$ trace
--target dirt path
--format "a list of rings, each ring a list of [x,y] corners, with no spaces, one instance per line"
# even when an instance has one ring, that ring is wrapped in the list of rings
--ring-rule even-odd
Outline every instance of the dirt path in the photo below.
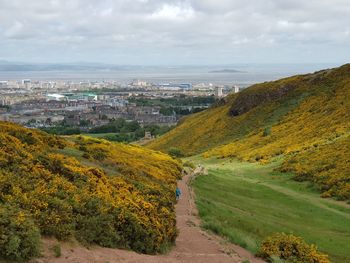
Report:
[[[191,190],[188,185],[189,181],[196,173],[200,172],[197,167],[196,172],[190,175],[185,175],[179,183],[179,187],[182,193],[180,200],[176,206],[177,226],[179,230],[179,236],[177,237],[176,244],[169,254],[153,256],[139,254],[130,251],[97,247],[90,249],[66,243],[61,244],[61,257],[55,257],[49,248],[55,245],[57,241],[45,239],[45,257],[31,261],[38,263],[62,263],[66,262],[71,263],[106,263],[123,262],[134,263],[138,262],[147,263],[162,263],[160,262],[171,263],[189,262],[198,263],[232,263],[241,262],[247,259],[252,263],[259,263],[264,261],[255,258],[248,252],[242,248],[223,241],[219,238],[208,234],[199,228],[199,221]]]

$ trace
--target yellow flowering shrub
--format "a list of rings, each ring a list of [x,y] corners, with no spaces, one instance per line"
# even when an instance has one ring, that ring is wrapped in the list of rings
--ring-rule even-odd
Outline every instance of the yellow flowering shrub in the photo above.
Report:
[[[350,163],[349,159],[350,147],[350,135],[339,138],[324,145],[320,145],[316,144],[312,147],[299,153],[293,153],[282,164],[281,170],[285,172],[291,171],[295,173],[296,175],[295,179],[302,181],[307,180],[316,183],[322,192],[322,197],[329,197],[334,196],[342,200],[350,200]]]
[[[34,256],[38,256],[40,252],[40,234],[39,230],[35,225],[33,221],[28,214],[23,211],[17,208],[7,205],[0,204],[0,258],[5,258],[18,261],[22,260],[26,260]]]
[[[292,263],[330,263],[327,255],[320,253],[315,245],[309,245],[300,237],[295,236],[290,234],[280,233],[275,233],[262,241],[258,255],[259,256],[269,261],[274,256]]]
[[[300,180],[309,180],[315,183],[323,193],[323,196],[332,196],[342,199],[350,200],[350,190],[349,183],[350,177],[348,164],[350,159],[349,143],[350,125],[350,63],[339,68],[317,72],[313,74],[302,75],[254,85],[236,94],[230,95],[225,98],[225,103],[186,118],[177,127],[161,137],[151,142],[148,147],[166,152],[174,146],[187,155],[202,153],[205,157],[236,158],[243,161],[267,163],[277,156],[284,156],[285,161],[281,170],[296,173],[296,178]]]
[[[34,130],[26,129],[17,125],[0,122],[0,203],[24,211],[42,235],[54,236],[60,239],[74,237],[84,244],[96,244],[109,247],[121,247],[128,248],[145,253],[157,253],[163,251],[165,247],[173,243],[177,234],[174,208],[175,200],[174,193],[177,181],[181,176],[182,165],[167,155],[139,147],[80,137],[72,139],[75,143]],[[70,151],[76,152],[76,156],[70,155]],[[86,153],[90,155],[89,159],[84,158]]]

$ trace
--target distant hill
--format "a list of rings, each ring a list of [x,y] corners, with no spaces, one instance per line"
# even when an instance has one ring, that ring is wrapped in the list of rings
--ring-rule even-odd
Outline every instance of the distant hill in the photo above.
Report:
[[[166,152],[174,148],[186,155],[193,155],[201,153],[207,156],[231,157],[246,161],[267,163],[276,157],[283,157],[284,161],[280,170],[295,172],[297,180],[309,180],[316,184],[325,197],[332,196],[345,200],[350,200],[350,63],[339,68],[324,70],[311,74],[294,76],[276,81],[253,85],[237,94],[233,94],[223,99],[210,109],[190,116],[182,120],[177,127],[158,139],[149,144],[150,148]]]
[[[53,136],[37,130],[25,128],[5,122],[0,123],[0,257],[12,260],[22,260],[37,256],[40,252],[40,236],[51,236],[61,239],[75,239],[84,245],[95,244],[107,247],[120,247],[151,254],[164,251],[174,242],[177,234],[174,207],[175,202],[174,193],[177,181],[181,176],[181,164],[167,155],[136,146],[114,143],[82,136],[64,138]]]

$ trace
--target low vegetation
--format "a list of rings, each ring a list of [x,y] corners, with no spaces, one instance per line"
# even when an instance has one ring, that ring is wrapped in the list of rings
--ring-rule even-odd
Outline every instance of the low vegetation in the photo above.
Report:
[[[146,98],[142,96],[135,97],[131,97],[128,102],[134,103],[138,106],[160,106],[160,113],[164,115],[168,116],[176,114],[176,115],[181,116],[192,114],[203,110],[207,107],[215,103],[217,99],[213,96],[200,96],[198,97],[188,96],[181,94],[181,95],[169,98],[158,98],[152,99]]]
[[[156,137],[161,135],[167,132],[172,129],[172,127],[156,125],[146,125],[143,127],[136,121],[127,121],[121,118],[120,119],[112,120],[107,124],[96,127],[90,129],[85,133],[91,136],[100,138],[111,141],[120,142],[127,142],[127,143],[139,140],[145,136],[145,132],[149,132]],[[79,127],[71,127],[66,125],[63,123],[54,127],[42,128],[42,130],[48,133],[58,135],[75,135],[83,133]]]
[[[271,261],[274,256],[285,261],[293,263],[330,263],[327,255],[321,253],[317,250],[316,246],[307,244],[303,239],[290,234],[280,233],[276,233],[264,239],[261,245],[258,255],[266,260]]]
[[[163,106],[165,107],[170,105],[173,106],[193,106],[210,105],[214,103],[215,103],[216,99],[214,96],[197,96],[199,97],[188,96],[181,94],[181,95],[173,97],[167,98],[162,98],[150,99],[146,97],[140,96],[128,98],[131,103],[135,103],[138,106]]]
[[[168,154],[174,157],[179,158],[184,157],[184,156],[183,152],[179,149],[175,147],[173,147],[169,149]]]
[[[323,197],[334,197],[341,200],[350,200],[350,169],[349,164],[350,150],[350,64],[334,69],[321,71],[311,74],[296,76],[276,81],[253,85],[237,94],[230,95],[210,109],[188,117],[181,122],[177,127],[148,145],[150,148],[167,152],[173,147],[177,148],[184,154],[188,156],[201,153],[206,157],[217,156],[223,158],[234,158],[244,161],[253,162],[268,163],[278,156],[284,156],[285,161],[281,167],[281,171],[292,172],[296,174],[295,180],[307,180],[313,182],[322,193]]]
[[[296,154],[291,154],[289,158],[284,161],[280,170],[284,172],[292,172],[297,175],[293,178],[299,181],[309,181],[314,182],[322,193],[322,197],[330,197],[334,196],[340,200],[350,200],[350,164],[349,160],[350,148],[350,135],[344,136],[331,141],[327,144],[323,145],[314,144],[312,147]]]
[[[174,193],[177,181],[181,175],[181,164],[167,155],[135,146],[113,143],[107,141],[81,136],[73,137],[68,140],[31,129],[27,129],[10,123],[0,121],[0,257],[17,260],[26,259],[38,255],[40,247],[40,235],[52,236],[62,240],[74,238],[84,244],[95,244],[108,247],[120,247],[151,254],[162,252],[174,242],[177,234],[174,207],[175,202]]]
[[[17,261],[26,260],[32,257],[40,255],[40,233],[39,229],[35,224],[33,220],[28,213],[16,207],[12,207],[11,205],[7,204],[0,204],[0,258],[4,258]]]
[[[60,257],[62,255],[61,248],[60,244],[58,244],[54,245],[51,249],[52,249],[52,253],[53,252],[55,257]]]
[[[350,206],[345,203],[330,199],[321,198],[310,182],[296,182],[291,180],[295,175],[291,173],[282,173],[275,170],[280,167],[283,160],[277,160],[265,165],[256,163],[242,162],[236,160],[196,157],[192,157],[187,160],[207,168],[208,174],[196,178],[193,184],[196,196],[196,202],[202,222],[202,227],[224,237],[232,242],[246,248],[254,253],[258,253],[262,243],[266,238],[277,232],[291,234],[303,238],[307,244],[315,244],[322,253],[328,254],[331,262],[350,262],[350,245],[348,241],[350,237]]]

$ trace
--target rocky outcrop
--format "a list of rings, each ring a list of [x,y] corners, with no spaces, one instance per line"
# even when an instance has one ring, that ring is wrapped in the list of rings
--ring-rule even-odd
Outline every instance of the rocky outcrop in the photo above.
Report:
[[[260,89],[254,91],[250,90],[244,91],[238,94],[238,95],[233,102],[230,111],[230,116],[237,116],[243,114],[260,105],[268,102],[275,101],[285,96],[298,86],[293,84],[289,83],[288,84],[284,84],[277,87],[272,88]]]

